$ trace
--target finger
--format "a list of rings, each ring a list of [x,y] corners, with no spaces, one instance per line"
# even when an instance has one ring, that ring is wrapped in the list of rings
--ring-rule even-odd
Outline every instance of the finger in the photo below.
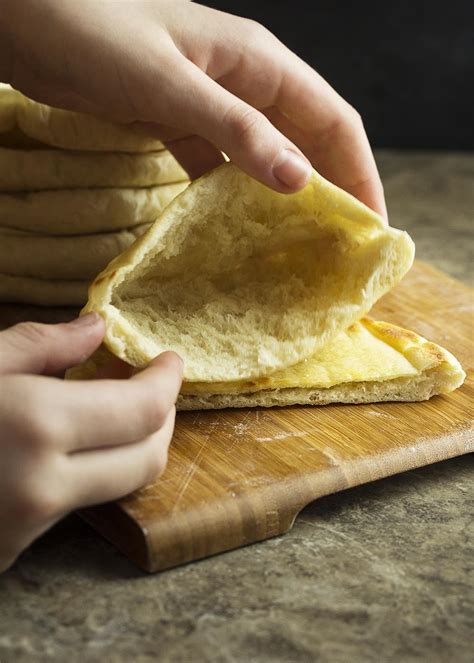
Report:
[[[199,136],[193,135],[165,143],[168,149],[187,172],[191,180],[193,180],[208,172],[225,161],[223,153],[208,141]]]
[[[183,367],[181,359],[174,352],[164,352],[145,369],[127,380],[95,380],[86,382],[72,381],[66,385],[59,383],[62,389],[58,396],[62,404],[55,418],[54,426],[61,431],[61,444],[63,449],[72,453],[87,449],[115,446],[136,442],[154,433],[162,427],[170,410],[174,407],[181,384]]]
[[[387,213],[383,188],[372,153],[369,145],[369,153],[365,154],[366,164],[364,171],[360,162],[356,161],[357,173],[350,176],[350,165],[349,161],[353,160],[354,152],[358,148],[349,140],[343,141],[339,151],[335,152],[330,140],[331,134],[324,139],[320,135],[319,139],[297,126],[277,108],[273,107],[266,110],[265,114],[280,131],[286,135],[306,154],[320,174],[350,193],[387,219]],[[345,160],[349,167],[343,173],[339,173],[340,165]]]
[[[220,150],[209,141],[197,135],[190,135],[184,131],[159,124],[150,122],[135,122],[130,125],[137,131],[141,131],[162,141],[184,169],[192,181],[213,169],[225,161],[225,158]]]
[[[98,367],[94,376],[94,379],[126,379],[131,377],[136,369],[117,357],[112,355],[107,363]]]
[[[280,133],[262,113],[229,92],[210,78],[194,64],[183,57],[176,59],[175,75],[167,81],[170,87],[166,105],[160,97],[155,100],[155,114],[166,124],[172,127],[179,127],[191,134],[199,135],[227,154],[230,159],[250,175],[276,190],[283,192],[290,192],[298,190],[306,184],[312,172],[311,165],[298,148],[288,139]],[[189,98],[193,98],[193,112],[189,114]]]
[[[164,471],[167,461],[168,449],[173,433],[175,417],[175,407],[169,411],[161,430],[137,443],[115,448],[80,452],[70,456],[69,484],[73,487],[68,500],[72,508],[82,507],[120,498],[150,483]]]
[[[386,209],[383,189],[371,148],[360,116],[320,75],[283,46],[280,54],[282,71],[281,81],[274,104],[281,112],[277,124],[285,133],[289,126],[285,119],[306,133],[310,139],[303,149],[315,168],[326,178],[360,199],[376,211],[386,217]]]
[[[30,373],[51,375],[77,364],[85,361],[100,344],[103,338],[105,327],[103,319],[96,313],[90,313],[71,322],[49,325],[29,322],[16,325],[0,333],[0,365],[2,374],[15,373]]]
[[[360,116],[320,75],[261,26],[253,27],[257,30],[250,46],[247,36],[240,41],[247,47],[239,52],[238,66],[223,68],[215,60],[214,67],[220,70],[217,79],[221,85],[251,105],[261,109],[276,107],[290,123],[274,122],[280,131],[297,145],[321,174],[339,186],[360,198],[381,214],[386,212],[382,186],[369,143]],[[291,126],[301,129],[307,137],[304,142],[297,142],[288,130]]]

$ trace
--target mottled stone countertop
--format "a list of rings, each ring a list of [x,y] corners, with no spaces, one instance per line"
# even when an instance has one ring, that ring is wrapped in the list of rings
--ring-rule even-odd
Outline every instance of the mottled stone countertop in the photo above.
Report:
[[[320,499],[302,511],[292,531],[287,535],[152,576],[142,573],[75,516],[70,516],[36,542],[0,580],[0,663],[30,661],[92,662],[147,661],[235,663],[240,662],[412,662],[416,661],[472,663],[474,623],[473,458],[465,456]],[[416,240],[418,256],[470,284],[473,280],[474,155],[432,152],[414,153],[384,151],[377,154],[386,189],[392,225],[407,229]]]

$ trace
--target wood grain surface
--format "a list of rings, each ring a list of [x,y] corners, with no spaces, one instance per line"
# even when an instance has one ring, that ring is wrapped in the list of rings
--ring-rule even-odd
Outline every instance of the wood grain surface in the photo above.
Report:
[[[390,403],[375,405],[305,407],[212,411],[179,414],[166,472],[157,482],[122,500],[83,511],[81,515],[141,567],[149,571],[157,571],[281,534],[290,529],[301,508],[318,497],[400,472],[473,451],[473,385],[474,291],[419,261],[400,285],[380,301],[371,316],[410,328],[451,351],[461,362],[467,373],[466,383],[453,394],[421,403]],[[34,308],[4,307],[1,316],[4,324],[27,318],[37,318]],[[73,312],[69,310],[43,311],[43,319],[67,319]]]

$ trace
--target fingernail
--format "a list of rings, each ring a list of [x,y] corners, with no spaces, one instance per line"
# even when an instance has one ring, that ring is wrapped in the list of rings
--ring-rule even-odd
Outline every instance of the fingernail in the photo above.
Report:
[[[286,186],[293,189],[298,189],[304,186],[311,175],[312,167],[308,160],[290,149],[285,149],[280,152],[273,165],[273,176]]]
[[[95,312],[89,312],[88,314],[82,315],[76,319],[71,322],[70,325],[76,327],[83,327],[92,326],[96,325],[100,318],[99,314]]]
[[[175,351],[171,351],[174,356],[178,359],[181,365],[181,368],[184,369],[184,361],[182,357],[176,352]]]
[[[165,355],[171,355],[181,363],[182,367],[184,367],[184,361],[182,357],[176,352],[172,350],[166,350],[155,357],[153,361],[159,360],[160,359]]]

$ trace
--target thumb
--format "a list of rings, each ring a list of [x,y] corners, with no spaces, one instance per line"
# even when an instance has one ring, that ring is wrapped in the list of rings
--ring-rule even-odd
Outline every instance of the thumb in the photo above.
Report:
[[[51,325],[29,322],[18,324],[0,333],[0,372],[4,374],[15,373],[29,373],[53,375],[85,360],[97,349],[103,339],[105,328],[103,319],[96,313],[89,313],[69,323]]]
[[[300,150],[273,125],[263,113],[230,92],[209,77],[194,64],[183,58],[175,77],[180,80],[180,89],[175,89],[166,112],[165,122],[202,137],[224,152],[233,162],[250,175],[270,187],[283,193],[295,192],[307,184],[312,172],[312,166]],[[189,111],[189,98],[193,98],[193,110]]]

